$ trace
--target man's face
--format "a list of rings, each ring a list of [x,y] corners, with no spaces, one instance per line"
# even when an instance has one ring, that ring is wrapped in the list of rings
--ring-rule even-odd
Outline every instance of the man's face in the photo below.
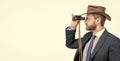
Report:
[[[92,31],[96,29],[96,20],[92,14],[87,14],[85,22],[86,26],[86,30]]]

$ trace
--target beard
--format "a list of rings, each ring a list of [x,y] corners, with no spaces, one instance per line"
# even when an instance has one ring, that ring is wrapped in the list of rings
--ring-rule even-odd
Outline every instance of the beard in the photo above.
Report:
[[[96,25],[95,24],[91,25],[87,25],[86,23],[86,30],[88,31],[92,31],[96,29]]]

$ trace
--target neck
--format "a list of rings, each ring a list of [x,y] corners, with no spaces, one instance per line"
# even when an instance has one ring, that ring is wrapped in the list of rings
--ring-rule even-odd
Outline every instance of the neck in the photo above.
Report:
[[[102,26],[97,26],[95,30],[91,31],[94,33],[92,34],[95,34],[105,28]]]

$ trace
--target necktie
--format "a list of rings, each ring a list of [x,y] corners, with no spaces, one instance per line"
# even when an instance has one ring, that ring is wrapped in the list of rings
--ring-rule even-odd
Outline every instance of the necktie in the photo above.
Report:
[[[95,34],[94,36],[93,34],[90,40],[90,44],[88,48],[86,59],[86,61],[90,61],[91,52],[93,44],[95,38]]]

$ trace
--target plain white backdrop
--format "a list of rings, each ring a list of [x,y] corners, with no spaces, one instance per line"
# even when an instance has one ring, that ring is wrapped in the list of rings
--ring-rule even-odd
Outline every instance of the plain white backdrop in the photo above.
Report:
[[[112,0],[0,0],[0,61],[73,61],[74,54],[76,50],[74,49],[70,49],[65,46],[65,28],[68,26],[70,26],[72,14],[79,14],[86,13],[87,11],[87,6],[90,5],[96,5],[105,6],[106,8],[106,13],[108,13],[112,18],[112,20],[110,21],[106,21],[106,22],[105,26],[107,30],[118,37],[120,37],[120,32],[119,34],[120,28],[119,29],[120,24],[120,20],[119,15],[120,11],[119,4],[120,1],[118,0],[110,1]],[[82,20],[81,25],[81,35],[83,36],[86,32],[84,23]]]

